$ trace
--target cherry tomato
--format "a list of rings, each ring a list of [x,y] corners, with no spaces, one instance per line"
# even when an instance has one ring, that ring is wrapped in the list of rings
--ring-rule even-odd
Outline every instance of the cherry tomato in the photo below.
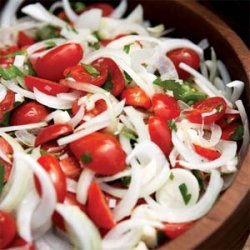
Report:
[[[213,123],[219,120],[225,113],[226,107],[227,107],[226,103],[224,99],[220,97],[212,97],[196,102],[193,106],[193,110],[187,113],[187,117],[190,122],[194,123],[203,124],[201,123],[208,124]],[[202,117],[202,114],[212,112],[214,109],[215,113],[208,116]]]
[[[17,40],[18,45],[20,48],[25,46],[34,44],[35,40],[29,36],[25,33],[21,31],[19,31],[18,36],[18,42]]]
[[[88,11],[88,10],[97,8],[98,9],[102,10],[102,16],[105,17],[110,16],[111,12],[112,13],[114,9],[110,4],[102,3],[95,3],[93,4],[92,4],[85,9],[84,11]]]
[[[150,99],[143,89],[142,89],[139,87],[129,87],[122,92],[121,99],[125,99],[126,101],[125,100],[126,105],[130,105],[136,107],[142,108],[149,109],[151,105],[151,103]]]
[[[46,151],[48,152],[46,153],[57,154],[62,154],[66,152],[67,148],[65,145],[59,146],[58,145],[55,141],[50,141],[41,145],[41,149],[42,149]]]
[[[110,229],[114,227],[115,223],[113,215],[105,200],[105,197],[101,190],[96,182],[93,182],[90,186],[88,192],[87,209],[87,213],[91,219],[98,227],[106,229]]]
[[[99,174],[108,175],[112,175],[121,171],[125,169],[125,161],[126,155],[121,146],[119,142],[113,135],[101,133],[99,132],[95,132],[84,137],[74,142],[70,143],[70,148],[74,155],[80,160],[84,163],[84,165]]]
[[[78,179],[81,173],[82,169],[79,163],[76,158],[72,155],[68,155],[64,158],[59,161],[61,168],[66,176],[66,177],[74,179]]]
[[[3,249],[9,245],[14,238],[17,232],[16,224],[14,219],[10,214],[3,211],[0,211],[0,249]]]
[[[19,250],[19,247],[23,247],[23,249],[30,250],[35,250],[35,246],[31,243],[26,242],[26,241],[19,236],[17,235],[11,243],[12,244],[8,245],[8,249],[16,249],[18,248]]]
[[[160,117],[167,121],[178,117],[180,114],[180,109],[176,100],[174,97],[164,94],[158,93],[160,94],[157,94],[153,95],[152,100],[152,108],[154,112],[155,115]]]
[[[45,128],[40,131],[36,138],[35,145],[36,146],[43,144],[55,139],[59,138],[61,136],[67,135],[73,131],[71,126],[67,124],[54,124]]]
[[[236,122],[234,123],[233,123],[229,125],[223,129],[221,139],[226,140],[233,141],[231,140],[238,141],[236,140],[241,140],[243,136],[243,129],[242,125],[237,122]],[[238,134],[237,131],[237,130],[239,130]]]
[[[108,58],[101,58],[97,60],[93,63],[98,64],[104,65],[107,67],[108,71],[108,75],[105,83],[103,86],[106,90],[110,91],[114,96],[118,96],[122,92],[125,87],[125,82],[124,77],[121,71],[117,65],[112,59]]]
[[[59,162],[57,158],[53,155],[49,154],[47,154],[39,157],[38,162],[48,173],[54,185],[57,196],[57,201],[59,202],[63,202],[66,195],[66,178],[59,164]],[[36,179],[36,186],[39,194],[41,194],[41,187],[39,182],[37,178]]]
[[[0,49],[0,65],[3,67],[8,67],[8,66],[13,64],[14,60],[14,57],[8,58],[6,56],[15,52],[19,50],[20,49],[16,46],[9,46],[3,49]]]
[[[221,119],[216,122],[216,124],[217,124],[223,129],[229,125],[230,124],[234,122],[239,120],[240,119],[240,115],[238,114],[224,114],[224,115]]]
[[[171,60],[175,66],[176,69],[178,74],[181,79],[185,80],[189,78],[190,74],[180,68],[179,65],[180,63],[184,63],[196,70],[199,68],[200,63],[200,59],[198,54],[194,51],[190,49],[186,48],[183,48],[174,50],[168,52],[167,55]]]
[[[166,235],[171,239],[173,239],[179,236],[189,229],[194,223],[195,222],[188,222],[184,223],[168,223],[164,225],[164,229],[163,230]]]
[[[159,117],[155,116],[151,116],[149,119],[148,123],[148,127],[151,140],[157,145],[158,145],[165,155],[168,156],[170,153],[172,149],[171,131],[166,121]]]
[[[5,114],[10,111],[14,108],[15,99],[15,95],[12,91],[8,90],[6,95],[5,97],[0,104],[0,121],[3,121],[4,117]]]
[[[83,65],[79,65],[67,68],[64,72],[64,77],[68,76],[68,75],[74,79],[79,82],[89,83],[94,85],[99,86],[103,85],[107,77],[108,71],[107,67],[103,64],[102,64],[95,62],[94,62],[91,66],[95,68],[100,74],[97,76],[91,75],[86,69]]]
[[[27,102],[18,107],[12,112],[10,122],[11,125],[22,125],[26,124],[37,123],[43,121],[49,113],[48,109],[44,106],[34,101],[29,101],[31,102]]]
[[[65,69],[72,66],[77,65],[82,58],[83,56],[83,51],[80,45],[76,43],[66,43],[55,48],[50,51],[42,57],[37,59],[37,60],[34,66],[38,77],[53,81],[58,81],[63,78],[63,73]]]
[[[37,88],[40,91],[46,94],[50,95],[55,96],[60,93],[65,93],[69,91],[69,88],[65,86],[58,83],[54,82],[44,79],[28,75],[24,77],[24,80],[26,85],[29,90],[33,91],[33,88]]]
[[[219,152],[213,149],[202,147],[198,145],[193,145],[196,153],[197,153],[203,157],[211,161],[218,159],[221,155]]]

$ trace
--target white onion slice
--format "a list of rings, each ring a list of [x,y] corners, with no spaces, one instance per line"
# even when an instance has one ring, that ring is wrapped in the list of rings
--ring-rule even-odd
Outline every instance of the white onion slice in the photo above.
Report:
[[[138,4],[134,10],[127,16],[126,21],[130,22],[131,23],[136,23],[141,24],[143,21],[143,8],[141,4]]]
[[[9,132],[19,130],[24,130],[31,129],[40,128],[48,125],[47,124],[46,122],[40,122],[38,123],[33,123],[24,125],[20,125],[5,127],[0,127],[0,132]]]
[[[123,0],[121,1],[120,1],[119,5],[116,7],[110,15],[109,17],[117,19],[119,19],[125,14],[127,7],[127,0]]]
[[[19,130],[15,131],[15,133],[16,139],[25,145],[29,146],[30,147],[34,147],[35,143],[35,136],[31,133],[26,130]]]
[[[74,193],[76,193],[77,186],[78,184],[75,180],[68,178],[66,180],[67,187],[67,191]]]
[[[126,153],[127,154],[131,153],[132,149],[131,142],[130,144],[130,139],[126,137],[126,136],[121,133],[119,135],[119,141],[122,147],[122,148]]]
[[[76,27],[78,28],[87,29],[91,31],[91,32],[98,31],[100,26],[102,14],[102,10],[100,9],[91,9],[89,10],[84,12],[80,15],[76,21]]]
[[[56,208],[57,212],[63,217],[66,224],[67,231],[69,235],[71,241],[75,248],[76,249],[83,249],[100,250],[101,248],[101,239],[98,231],[94,224],[92,222],[78,207],[70,205],[58,204]]]
[[[60,1],[56,1],[58,2],[54,2],[50,7],[49,10],[52,14],[56,9],[60,8],[63,8],[63,3]]]
[[[12,83],[7,86],[8,88],[9,89],[16,93],[17,93],[27,98],[32,99],[34,100],[35,98],[35,96],[33,92],[27,90],[20,87],[16,84],[14,83]]]
[[[236,80],[238,81],[233,81],[227,84],[226,86],[230,88],[233,88],[233,92],[231,97],[230,100],[233,103],[240,98],[241,95],[243,91],[244,87],[244,82],[240,81]]]
[[[116,180],[117,180],[124,177],[132,175],[131,174],[131,169],[127,169],[123,171],[111,176],[101,177],[96,178],[96,182],[99,183],[106,182],[110,182]]]
[[[224,83],[226,84],[230,82],[231,82],[231,78],[229,73],[224,63],[220,60],[218,60],[217,63],[217,67],[220,74],[222,78]]]
[[[72,118],[69,122],[68,120],[68,124],[74,128],[82,121],[85,111],[83,105],[81,105],[77,113]]]
[[[10,164],[12,164],[11,160],[10,159],[4,151],[0,148],[0,158],[4,160],[6,162]]]
[[[25,62],[26,56],[24,55],[16,55],[14,61],[13,65],[14,65],[19,68],[22,68]]]
[[[69,0],[62,0],[63,7],[66,14],[70,21],[74,23],[75,22],[77,21],[78,17],[78,16],[71,7],[70,2],[69,4]]]
[[[0,87],[0,102],[2,102],[6,96],[7,92],[7,90],[5,86],[1,84]]]
[[[81,204],[85,204],[87,200],[89,186],[90,186],[95,176],[95,173],[91,170],[87,168],[84,168],[79,178],[76,189],[76,198]]]

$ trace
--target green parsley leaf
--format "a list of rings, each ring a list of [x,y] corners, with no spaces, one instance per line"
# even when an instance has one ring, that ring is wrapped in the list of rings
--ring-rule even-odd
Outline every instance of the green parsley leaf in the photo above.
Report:
[[[80,13],[84,11],[86,7],[86,5],[84,3],[80,2],[74,2],[76,3],[72,3],[72,6],[75,11],[75,12]]]
[[[121,180],[122,184],[127,187],[130,185],[131,181],[131,176],[125,176],[127,177],[122,177]]]
[[[128,54],[130,52],[130,48],[132,44],[126,44],[128,45],[124,45],[123,50],[124,52]]]
[[[81,157],[80,158],[83,163],[87,164],[91,162],[92,162],[92,157],[90,153],[91,152],[85,151]]]
[[[230,138],[235,141],[237,141],[242,140],[244,133],[244,129],[242,125],[240,125],[236,127],[234,134],[232,134]]]
[[[123,135],[129,139],[136,141],[137,140],[137,136],[133,130],[129,129],[123,129],[122,132]]]
[[[57,28],[51,25],[48,25],[44,26],[40,29],[38,30],[37,35],[40,40],[46,40],[60,37],[60,35],[58,33]]]
[[[112,79],[112,75],[110,71],[109,71],[107,76],[107,80],[106,81],[102,87],[104,89],[107,91],[112,92],[113,86],[113,82],[111,81]]]
[[[133,79],[131,78],[129,74],[125,71],[124,72],[125,79],[128,84],[130,84]]]
[[[3,56],[3,58],[12,58],[18,55],[24,55],[28,52],[25,50],[21,50],[17,51],[13,53]]]
[[[200,189],[202,192],[205,191],[205,180],[203,175],[201,171],[197,170],[192,170],[193,175],[195,176],[199,184]]]
[[[5,170],[4,166],[0,161],[0,195],[4,186],[4,180]]]
[[[168,122],[169,128],[170,126],[171,131],[177,131],[176,122],[175,124],[174,120],[169,120]]]
[[[171,181],[174,180],[175,177],[173,173],[171,171],[169,178]]]
[[[222,106],[221,104],[217,106],[216,109],[217,113],[221,112],[223,109],[223,104]]]
[[[96,77],[100,75],[100,72],[94,67],[88,64],[81,64],[87,71],[88,73],[95,77]]]
[[[88,44],[89,46],[90,47],[96,50],[98,50],[100,47],[100,43],[98,42],[94,43],[90,43]]]
[[[68,78],[72,76],[72,72],[70,71],[69,71],[66,76],[66,78]]]
[[[35,74],[35,72],[32,65],[30,61],[28,60],[24,65],[24,70],[23,71],[24,75],[30,75],[34,76]]]
[[[186,205],[188,204],[191,198],[192,197],[190,193],[188,193],[188,191],[187,187],[185,183],[181,183],[183,184],[179,185],[179,189],[185,204]]]
[[[50,40],[45,43],[47,47],[47,49],[48,49],[52,48],[56,46],[56,43],[54,41]]]
[[[71,26],[67,25],[69,26],[66,26],[66,29],[75,33],[75,34],[79,34],[79,33],[75,27]]]
[[[15,66],[13,65],[12,65],[7,68],[0,68],[0,74],[3,78],[5,80],[11,80],[19,76],[19,77],[23,77],[24,75],[22,71]]]
[[[43,155],[45,155],[49,153],[45,150],[44,149],[40,149],[40,154]]]

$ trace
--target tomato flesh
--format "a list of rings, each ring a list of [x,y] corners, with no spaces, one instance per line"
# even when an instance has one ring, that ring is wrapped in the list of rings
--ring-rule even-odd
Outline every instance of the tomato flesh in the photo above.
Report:
[[[221,118],[222,118],[225,113],[227,105],[226,104],[225,100],[221,97],[212,97],[196,102],[193,106],[193,110],[189,112],[187,112],[187,117],[190,122],[194,123],[203,124],[201,123],[208,124],[213,123],[217,121]],[[213,114],[202,117],[202,114],[207,113],[213,112],[214,110]]]
[[[180,109],[178,104],[175,98],[171,96],[164,94],[154,94],[152,98],[152,108],[155,115],[158,116],[167,121],[179,117],[180,113]]]
[[[222,155],[219,152],[213,149],[202,147],[198,145],[193,145],[196,153],[197,153],[203,157],[207,159],[212,161],[217,159]]]
[[[229,125],[230,124],[239,120],[240,119],[240,115],[238,114],[224,114],[224,115],[221,119],[216,122],[216,124],[217,124],[223,129]]]
[[[230,141],[234,140],[233,136],[236,132],[238,127],[241,126],[238,122],[237,122],[230,124],[226,127],[223,129],[221,139]]]
[[[56,82],[63,78],[63,73],[66,68],[71,67],[78,64],[79,63],[83,56],[83,51],[80,45],[75,43],[68,43],[59,46],[54,49],[53,49],[46,54],[42,57],[38,58],[34,66],[38,77]]]
[[[115,222],[113,216],[113,215],[105,200],[105,198],[102,192],[97,183],[93,182],[90,186],[88,191],[87,212],[87,213],[91,219],[98,227],[106,229],[110,229],[114,227],[115,226]]]
[[[168,223],[164,225],[164,229],[163,230],[166,235],[171,239],[173,239],[179,236],[189,229],[194,223],[195,222],[188,222],[184,223]]]
[[[29,36],[25,33],[21,31],[19,31],[18,36],[18,40],[17,42],[19,47],[21,48],[25,46],[28,46],[34,44],[35,40],[34,42],[34,39]]]
[[[190,76],[191,75],[187,72],[181,69],[179,66],[180,63],[184,63],[196,70],[199,68],[200,63],[200,59],[198,54],[194,51],[190,49],[186,48],[183,48],[174,50],[168,52],[167,55],[171,60],[175,66],[176,69],[180,79],[187,80]]]
[[[13,217],[8,213],[0,210],[0,249],[3,249],[9,245],[14,238],[17,232],[17,229],[15,221]]]
[[[77,140],[71,143],[70,144],[70,148],[72,152],[77,158],[82,161],[84,165],[99,174],[108,175],[112,175],[121,171],[125,169],[125,161],[126,155],[121,146],[119,142],[113,135],[101,133],[99,132],[95,132]]]
[[[155,116],[151,116],[149,119],[148,123],[148,127],[151,140],[157,145],[158,145],[163,152],[168,157],[173,147],[171,137],[171,131],[166,121],[159,117]]]
[[[0,122],[4,120],[5,114],[10,111],[14,108],[15,99],[15,95],[12,91],[8,90],[6,95],[5,97],[0,104]]]

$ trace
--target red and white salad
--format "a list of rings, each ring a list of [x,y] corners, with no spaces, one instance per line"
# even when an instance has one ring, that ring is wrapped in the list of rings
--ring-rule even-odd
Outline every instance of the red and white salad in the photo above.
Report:
[[[139,5],[127,15],[127,0],[122,0],[116,8],[106,3],[85,5],[81,2],[70,3],[69,0],[56,1],[47,9],[39,3],[31,4],[21,8],[22,15],[17,18],[17,11],[24,1],[9,0],[2,11],[0,19],[0,249],[35,249],[128,250],[140,250],[153,249],[185,232],[209,211],[220,195],[232,182],[237,170],[239,160],[249,143],[248,119],[240,97],[244,87],[244,82],[232,79],[225,65],[216,55],[216,51],[205,38],[198,45],[187,39],[171,38],[171,30],[166,30],[163,24],[155,26],[143,18],[143,7]],[[205,52],[211,56],[205,58]]]

